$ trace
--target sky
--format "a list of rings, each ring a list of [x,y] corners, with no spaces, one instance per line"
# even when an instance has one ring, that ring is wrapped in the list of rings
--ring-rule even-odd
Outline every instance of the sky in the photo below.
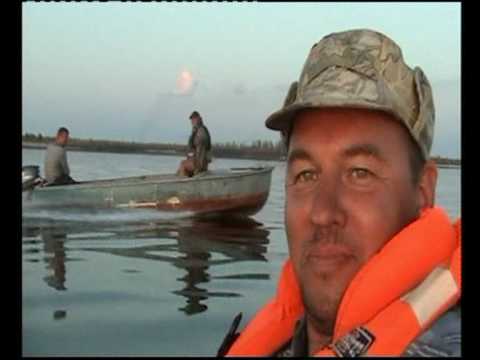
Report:
[[[69,128],[71,137],[145,142],[185,143],[192,129],[188,117],[193,110],[199,111],[210,131],[213,142],[250,143],[255,140],[279,140],[278,133],[267,129],[264,124],[268,115],[281,107],[290,83],[298,79],[310,48],[323,37],[333,32],[362,28],[379,31],[390,37],[401,47],[406,62],[410,67],[421,66],[433,87],[436,117],[436,124],[432,154],[460,158],[460,130],[461,114],[460,101],[461,3],[428,3],[254,3],[177,3],[173,2],[145,3],[112,2],[80,3],[46,3],[22,2],[22,132],[39,133],[52,136],[61,125]]]

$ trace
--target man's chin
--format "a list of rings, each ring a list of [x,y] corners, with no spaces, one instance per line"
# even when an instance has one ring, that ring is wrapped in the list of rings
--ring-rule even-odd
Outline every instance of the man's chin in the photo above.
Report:
[[[307,320],[314,323],[311,324],[320,332],[326,335],[329,335],[333,334],[338,308],[340,300],[336,298],[332,298],[329,294],[302,294],[304,302]]]
[[[346,288],[346,284],[349,284],[345,280],[332,275],[328,273],[324,274],[310,274],[310,278],[300,286],[304,305],[307,312],[312,317],[318,321],[335,322],[337,311]]]

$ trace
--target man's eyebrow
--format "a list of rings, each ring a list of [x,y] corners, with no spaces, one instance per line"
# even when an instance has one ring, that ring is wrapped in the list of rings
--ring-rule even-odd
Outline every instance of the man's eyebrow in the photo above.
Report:
[[[293,162],[297,160],[305,160],[309,161],[313,159],[312,158],[308,152],[303,149],[299,148],[291,151],[288,155],[287,160],[287,164],[291,164]]]
[[[345,149],[342,154],[345,157],[352,157],[361,155],[368,156],[372,156],[376,158],[381,161],[386,161],[380,149],[376,145],[368,143],[363,143],[361,144],[355,144]]]

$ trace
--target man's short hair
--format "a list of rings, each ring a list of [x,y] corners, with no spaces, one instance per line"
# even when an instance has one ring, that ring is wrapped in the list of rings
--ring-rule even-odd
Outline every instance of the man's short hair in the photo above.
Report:
[[[201,118],[201,117],[198,111],[193,111],[190,116],[189,118],[191,119],[194,118]]]
[[[412,137],[408,135],[408,139],[409,143],[408,146],[408,151],[411,174],[411,179],[414,185],[416,185],[419,183],[426,160],[423,155],[421,149]]]
[[[57,136],[61,134],[62,133],[64,133],[69,134],[69,130],[65,127],[60,127],[57,132]]]

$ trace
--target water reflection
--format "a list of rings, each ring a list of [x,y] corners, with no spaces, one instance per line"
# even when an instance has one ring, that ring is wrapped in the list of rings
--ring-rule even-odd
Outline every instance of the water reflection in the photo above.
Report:
[[[65,260],[66,256],[65,252],[64,243],[67,238],[67,234],[62,232],[57,232],[47,228],[40,231],[43,242],[43,250],[46,255],[44,259],[47,265],[48,275],[43,278],[47,285],[57,290],[62,291],[66,290],[65,284],[66,280],[66,273]]]
[[[222,291],[212,292],[202,287],[198,284],[207,283],[211,280],[208,270],[211,265],[220,264],[220,261],[213,260],[211,252],[216,252],[230,257],[222,263],[241,261],[266,261],[265,255],[269,231],[261,228],[261,224],[250,219],[236,220],[223,220],[221,224],[214,222],[197,221],[190,226],[180,228],[178,235],[178,252],[183,255],[173,265],[186,271],[186,276],[176,279],[185,283],[184,288],[172,292],[186,298],[187,304],[179,309],[188,315],[192,315],[207,310],[207,305],[201,302],[211,297],[229,297],[242,296],[238,293]],[[248,279],[269,279],[269,274],[239,274],[227,276],[217,277],[215,278]]]
[[[176,243],[148,245],[132,248],[107,248],[101,249],[97,248],[92,250],[105,252],[117,255],[168,262],[177,268],[184,270],[186,274],[182,277],[176,279],[184,284],[182,288],[171,292],[186,299],[186,304],[178,309],[188,315],[200,313],[208,309],[205,301],[211,297],[230,297],[241,296],[238,292],[216,291],[208,291],[205,285],[212,280],[208,270],[213,266],[242,261],[267,261],[264,255],[267,249],[269,231],[262,228],[262,224],[250,219],[223,219],[221,222],[217,220],[186,219],[175,222],[163,222],[152,224],[147,228],[135,234],[136,238],[144,238],[175,239]],[[269,279],[269,274],[255,274],[239,274],[229,275],[233,279]],[[211,254],[222,254],[224,258],[217,258]],[[173,251],[175,255],[167,255]]]
[[[67,233],[61,229],[56,229],[49,227],[25,227],[22,232],[24,237],[40,238],[40,240],[24,240],[24,245],[31,245],[32,248],[24,250],[24,255],[37,254],[41,251],[35,247],[41,242],[44,255],[43,260],[46,265],[45,267],[47,275],[42,278],[48,286],[58,291],[66,291],[67,287],[65,286],[66,280],[66,250],[64,245],[67,238]],[[67,315],[67,311],[62,309],[53,310],[53,319],[56,321],[65,319]],[[34,262],[38,262],[38,259],[29,259],[26,261]]]
[[[265,257],[267,250],[269,231],[260,223],[249,218],[207,219],[184,218],[175,220],[152,222],[138,222],[114,226],[107,224],[85,224],[62,222],[57,221],[53,227],[49,224],[24,225],[24,236],[39,234],[42,240],[48,274],[43,278],[47,285],[60,291],[66,290],[66,270],[65,265],[66,257],[64,244],[68,237],[68,241],[99,240],[94,246],[78,246],[79,242],[74,246],[77,250],[98,252],[125,257],[145,259],[170,263],[174,267],[185,271],[185,275],[177,278],[177,283],[182,283],[179,288],[170,290],[170,292],[184,299],[184,304],[177,309],[190,316],[208,310],[208,299],[214,297],[238,297],[243,295],[236,291],[210,290],[215,280],[270,280],[269,273],[237,273],[212,276],[212,267],[245,261],[268,261]],[[53,314],[55,319],[61,319],[66,313]],[[93,236],[81,236],[88,230],[89,234],[97,234],[98,240]],[[239,268],[230,266],[220,269],[232,271]],[[138,245],[139,240],[148,240],[148,245]],[[108,246],[104,246],[105,233],[107,234]],[[123,270],[129,273],[139,272],[134,269]],[[116,240],[121,240],[121,245],[114,246]],[[24,245],[30,240],[24,240]],[[160,281],[158,286],[164,286]],[[152,245],[150,239],[155,241]]]
[[[66,318],[67,312],[68,311],[62,310],[56,310],[55,312],[54,310],[53,316],[54,320],[62,320]]]

